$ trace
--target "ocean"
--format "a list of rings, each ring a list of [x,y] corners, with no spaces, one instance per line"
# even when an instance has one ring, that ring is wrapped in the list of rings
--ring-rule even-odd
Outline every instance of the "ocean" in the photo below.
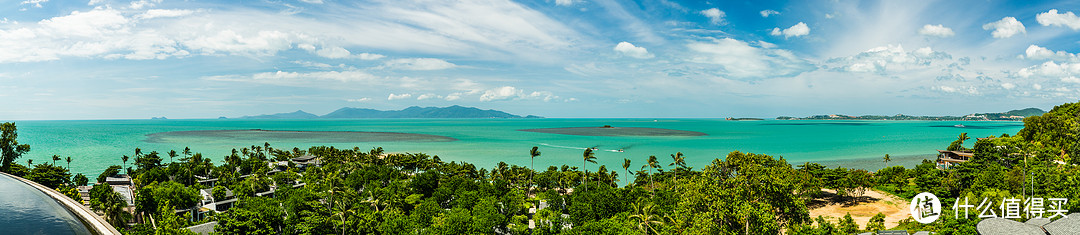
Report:
[[[528,166],[530,148],[537,145],[543,154],[534,160],[538,170],[550,165],[581,166],[583,148],[596,147],[597,164],[588,163],[587,168],[596,169],[600,164],[621,172],[624,157],[633,161],[631,170],[637,170],[650,155],[656,155],[666,170],[672,153],[683,152],[688,166],[698,169],[734,150],[781,156],[793,165],[813,161],[827,165],[876,170],[886,166],[881,157],[889,153],[893,160],[888,164],[912,167],[925,158],[933,159],[937,149],[943,149],[961,133],[966,132],[971,139],[964,145],[970,147],[976,138],[1005,133],[1012,135],[1024,127],[1022,122],[893,121],[764,120],[760,121],[729,121],[721,119],[544,119],[374,119],[252,120],[248,119],[198,120],[87,120],[65,121],[17,121],[20,143],[31,145],[31,151],[16,161],[25,164],[29,158],[36,163],[52,162],[51,156],[72,157],[71,174],[82,173],[92,178],[110,165],[122,165],[121,155],[133,155],[137,146],[145,153],[157,150],[167,162],[169,150],[181,151],[187,146],[220,164],[230,150],[269,142],[275,149],[324,145],[368,150],[374,147],[383,147],[386,152],[419,152],[438,156],[444,161],[468,162],[489,169],[499,162]],[[603,126],[659,128],[706,133],[702,136],[581,136],[519,131],[525,129],[575,127],[598,127]],[[214,134],[219,132],[179,132],[175,131],[248,130],[252,129],[286,131],[331,131],[322,136],[307,133],[303,136]],[[354,138],[338,134],[351,131],[423,134],[389,137]],[[62,159],[56,165],[67,166]]]

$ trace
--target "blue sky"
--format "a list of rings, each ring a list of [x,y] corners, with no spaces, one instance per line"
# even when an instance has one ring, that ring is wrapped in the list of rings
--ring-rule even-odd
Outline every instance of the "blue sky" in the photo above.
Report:
[[[115,1],[106,0],[74,1],[28,0],[3,2],[0,13],[0,119],[140,119],[159,116],[174,118],[213,118],[302,110],[321,115],[343,107],[399,109],[411,106],[469,106],[551,117],[764,117],[841,113],[861,114],[957,115],[1033,107],[1043,108],[1080,99],[1080,21],[1080,1],[784,1],[564,0],[518,1],[496,0],[429,1],[423,0],[367,1],[304,0],[298,1],[180,1],[161,0]]]

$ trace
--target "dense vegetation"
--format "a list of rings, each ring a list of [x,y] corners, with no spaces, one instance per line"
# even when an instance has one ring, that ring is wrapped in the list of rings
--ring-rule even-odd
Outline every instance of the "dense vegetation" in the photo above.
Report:
[[[639,163],[625,160],[621,170],[601,165],[591,172],[594,156],[587,150],[582,154],[582,166],[549,166],[539,169],[500,163],[490,171],[467,163],[449,162],[423,154],[385,154],[380,147],[369,150],[322,147],[285,150],[272,148],[269,144],[236,150],[223,158],[224,165],[214,165],[210,159],[186,149],[180,153],[169,151],[170,162],[164,163],[160,153],[135,151],[133,166],[128,168],[128,156],[122,158],[123,165],[110,167],[96,181],[124,172],[131,172],[140,196],[136,200],[136,225],[128,227],[126,213],[116,212],[125,205],[102,183],[90,190],[93,208],[105,212],[109,221],[129,234],[175,234],[187,232],[179,228],[203,222],[191,222],[173,212],[174,208],[192,208],[199,199],[196,175],[219,179],[214,195],[228,188],[241,198],[230,211],[204,219],[218,221],[217,232],[224,234],[527,234],[530,217],[535,223],[535,234],[804,234],[842,234],[884,229],[884,215],[877,215],[860,228],[850,216],[834,220],[809,217],[808,202],[826,188],[845,196],[858,196],[870,187],[909,199],[919,192],[931,192],[943,199],[944,215],[952,215],[952,198],[961,197],[999,201],[1004,198],[1051,197],[1070,198],[1066,208],[1071,212],[1080,211],[1080,130],[1080,102],[1061,105],[1045,114],[1024,119],[1025,128],[1015,135],[977,140],[971,149],[964,148],[965,132],[948,148],[975,153],[973,160],[943,171],[927,160],[911,170],[896,165],[873,172],[858,169],[828,168],[814,162],[791,166],[784,158],[734,151],[697,170],[685,165],[682,153],[671,154],[670,158],[651,156],[647,162]],[[17,164],[7,165],[22,152],[15,141],[5,125],[2,149],[6,171],[61,188],[86,178],[69,180],[66,169],[45,162],[29,169]],[[968,219],[945,216],[928,226],[904,220],[898,229],[926,230],[944,234],[975,234],[976,215]],[[272,174],[269,163],[307,155],[319,156],[322,166],[301,168],[290,163],[286,170]],[[533,158],[544,157],[535,146],[528,154]],[[273,198],[255,195],[276,188]]]

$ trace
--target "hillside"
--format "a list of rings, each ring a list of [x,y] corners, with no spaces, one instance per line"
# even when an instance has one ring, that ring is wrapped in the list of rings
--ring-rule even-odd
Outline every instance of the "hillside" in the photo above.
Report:
[[[778,120],[920,120],[943,121],[1022,121],[1025,117],[1042,115],[1047,112],[1037,108],[1028,108],[1019,110],[1012,110],[1007,112],[997,113],[976,113],[963,116],[914,116],[899,114],[891,116],[879,115],[869,115],[855,116],[838,114],[832,115],[817,115],[801,118],[785,116],[777,117]]]
[[[244,119],[307,119],[318,118],[319,116],[299,110],[294,112],[288,113],[282,113],[262,115],[252,116],[244,116],[240,118]]]

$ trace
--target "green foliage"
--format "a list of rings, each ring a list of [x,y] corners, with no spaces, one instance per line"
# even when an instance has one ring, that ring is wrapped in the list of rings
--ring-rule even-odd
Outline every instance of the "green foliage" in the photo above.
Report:
[[[49,188],[57,188],[61,185],[70,183],[70,178],[71,176],[65,168],[49,164],[37,164],[25,178],[43,185]]]
[[[215,231],[223,234],[276,234],[284,227],[284,211],[271,199],[256,197],[249,197],[240,199],[232,209],[227,213],[221,214],[218,218],[218,224],[215,228]]]
[[[17,159],[30,150],[30,146],[26,144],[20,144],[17,140],[17,128],[15,122],[7,122],[3,123],[0,123],[0,171],[6,172],[10,172],[12,166]]]
[[[886,229],[884,223],[885,215],[882,213],[878,213],[870,219],[869,220],[866,226],[866,230],[869,231],[877,231],[884,230]],[[941,216],[944,217],[948,217],[946,216]]]
[[[86,176],[81,173],[79,173],[72,177],[72,181],[75,185],[76,186],[86,186],[89,180]]]
[[[838,227],[839,231],[845,234],[853,234],[858,232],[859,230],[858,226],[854,220],[851,216],[849,212],[845,216],[838,221]]]
[[[106,169],[100,174],[99,175],[96,182],[99,183],[104,183],[106,179],[106,177],[113,177],[120,173],[120,171],[122,167],[118,165],[112,165]]]

